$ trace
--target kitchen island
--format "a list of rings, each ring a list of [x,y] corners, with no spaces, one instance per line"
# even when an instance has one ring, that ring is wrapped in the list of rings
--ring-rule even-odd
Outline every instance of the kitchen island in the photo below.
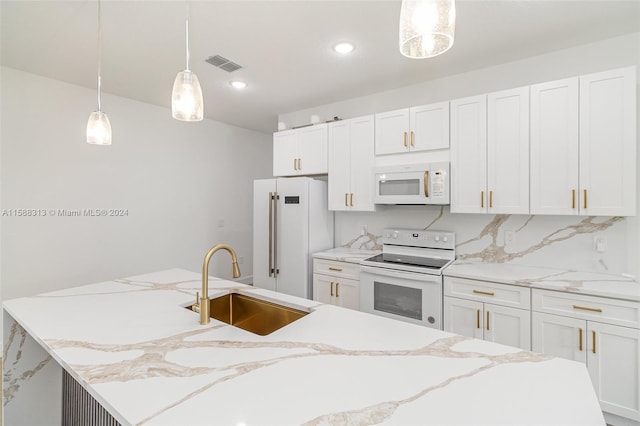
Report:
[[[12,300],[4,302],[4,425],[60,424],[62,391],[61,378],[63,369],[122,425],[300,424],[527,424],[604,425],[604,421],[586,369],[582,364],[443,332],[214,278],[209,280],[211,298],[231,292],[241,292],[311,313],[264,337],[212,319],[210,325],[200,325],[197,314],[185,308],[195,302],[195,292],[200,290],[200,274],[176,269]]]

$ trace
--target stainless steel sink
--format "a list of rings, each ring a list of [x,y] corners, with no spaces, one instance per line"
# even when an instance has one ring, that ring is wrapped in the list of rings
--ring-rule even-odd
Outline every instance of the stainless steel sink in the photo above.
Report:
[[[210,317],[253,333],[264,336],[269,334],[309,314],[308,312],[292,308],[238,293],[229,293],[229,294],[219,297],[210,300]]]

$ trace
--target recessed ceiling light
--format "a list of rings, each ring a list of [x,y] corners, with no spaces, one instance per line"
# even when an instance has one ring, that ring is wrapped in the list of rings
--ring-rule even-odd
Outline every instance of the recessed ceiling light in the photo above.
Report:
[[[243,89],[247,87],[247,83],[243,81],[237,80],[233,80],[235,81],[231,81],[230,84],[231,86],[237,89]]]
[[[332,48],[338,53],[343,54],[347,54],[353,51],[354,49],[354,45],[350,43],[344,42],[342,42],[337,44]]]

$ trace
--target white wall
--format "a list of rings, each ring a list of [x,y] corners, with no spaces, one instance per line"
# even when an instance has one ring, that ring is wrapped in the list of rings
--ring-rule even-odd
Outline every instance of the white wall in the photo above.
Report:
[[[86,123],[90,112],[96,108],[96,91],[7,68],[1,68],[2,99],[1,154],[1,209],[45,209],[46,217],[2,217],[1,258],[1,287],[4,300],[46,291],[175,267],[199,271],[206,251],[216,243],[227,242],[233,246],[243,262],[240,266],[244,276],[252,274],[252,180],[271,176],[272,160],[271,136],[209,120],[196,123],[185,123],[174,120],[167,109],[107,94],[103,94],[103,109],[109,116],[113,131],[113,145],[109,147],[87,145],[85,135]],[[128,217],[52,217],[49,210],[104,209],[128,209]],[[211,275],[230,278],[231,266],[227,252],[221,252],[213,259],[210,269]],[[166,90],[169,98],[171,86],[169,81]]]
[[[384,208],[374,213],[336,212],[336,245],[371,247],[380,243],[379,237],[385,227],[408,227],[452,230],[456,232],[458,243],[478,239],[458,246],[458,253],[469,258],[525,264],[638,275],[640,271],[640,220],[636,217],[622,219],[610,218],[597,218],[590,222],[586,217],[465,215],[450,214],[448,208],[396,206]],[[397,89],[280,115],[279,119],[290,127],[309,123],[311,114],[318,114],[323,120],[336,116],[349,118],[474,95],[632,65],[640,66],[640,33],[636,33],[447,77]],[[605,236],[609,246],[605,253],[596,253],[593,241],[595,236]],[[503,236],[505,230],[517,231],[515,243],[505,246]],[[367,225],[370,235],[362,236],[362,225]],[[638,173],[638,188],[640,188],[640,173]],[[640,136],[640,116],[638,122]]]

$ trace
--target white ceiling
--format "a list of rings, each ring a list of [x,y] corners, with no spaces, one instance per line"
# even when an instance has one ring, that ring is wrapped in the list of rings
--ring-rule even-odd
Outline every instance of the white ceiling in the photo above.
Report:
[[[606,38],[640,31],[640,0],[544,1],[525,0],[515,1],[458,0],[456,34],[454,47],[442,56],[425,60],[411,60],[402,56],[397,47],[400,0],[319,1],[253,1],[234,0],[230,1],[194,1],[191,5],[191,68],[199,77],[205,97],[205,117],[243,127],[268,132],[276,130],[277,115],[336,101],[378,92]],[[169,108],[172,84],[177,72],[184,68],[184,21],[186,8],[184,1],[127,1],[103,0],[103,91]],[[97,1],[2,1],[0,5],[1,49],[2,65],[91,88],[96,88]],[[218,53],[245,67],[229,74],[204,62],[206,58]],[[354,42],[357,48],[349,57],[340,57],[331,50],[332,45],[343,40]],[[241,92],[229,87],[232,78],[244,79],[250,86]],[[110,106],[106,102],[102,107],[108,114]]]

